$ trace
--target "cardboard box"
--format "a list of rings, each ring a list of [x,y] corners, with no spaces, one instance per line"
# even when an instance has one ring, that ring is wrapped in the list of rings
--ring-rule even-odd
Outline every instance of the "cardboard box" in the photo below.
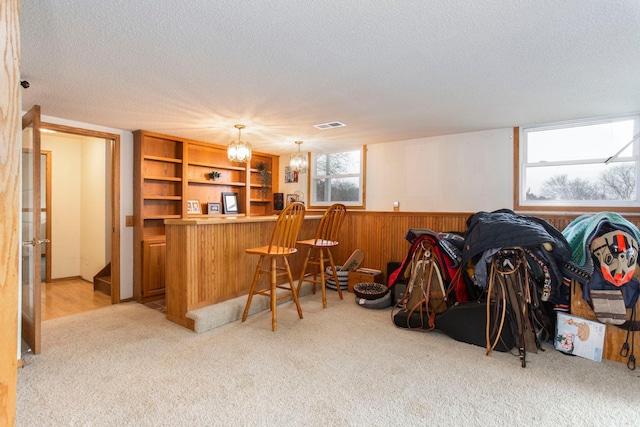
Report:
[[[362,268],[354,271],[350,271],[348,277],[348,292],[353,292],[353,288],[356,284],[361,283],[382,283],[383,277],[382,272],[379,270],[368,269]]]
[[[583,318],[560,312],[558,312],[555,340],[555,348],[562,352],[593,360],[601,363],[603,352],[606,325],[595,321],[587,320]]]

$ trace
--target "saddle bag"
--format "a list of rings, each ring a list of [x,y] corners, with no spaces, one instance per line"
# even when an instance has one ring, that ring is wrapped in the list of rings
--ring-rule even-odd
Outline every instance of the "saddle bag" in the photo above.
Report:
[[[435,315],[447,309],[447,296],[440,265],[433,256],[433,243],[428,240],[421,240],[412,256],[411,268],[407,286],[402,297],[396,304],[395,308],[399,308],[399,311],[392,310],[391,317],[396,326],[410,329],[428,331],[434,328],[433,324]]]

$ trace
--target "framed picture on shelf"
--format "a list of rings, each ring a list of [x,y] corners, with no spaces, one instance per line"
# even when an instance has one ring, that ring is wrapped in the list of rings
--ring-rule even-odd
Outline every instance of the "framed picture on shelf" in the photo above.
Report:
[[[190,214],[201,214],[201,206],[199,201],[197,200],[188,200],[187,205],[187,213]]]
[[[231,214],[235,213],[235,214],[239,213],[238,198],[238,193],[232,192],[222,192],[222,200],[225,214]]]
[[[292,203],[297,202],[299,199],[298,195],[296,194],[287,194],[287,206]]]
[[[283,210],[284,206],[284,194],[282,193],[274,193],[274,210],[278,211]]]
[[[211,215],[221,214],[221,203],[215,202],[208,202],[207,207],[208,207],[207,212],[210,216]]]

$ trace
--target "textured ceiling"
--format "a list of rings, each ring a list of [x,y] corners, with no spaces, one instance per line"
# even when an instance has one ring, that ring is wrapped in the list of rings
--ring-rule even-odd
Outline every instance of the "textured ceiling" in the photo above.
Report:
[[[449,0],[445,1],[373,0],[318,0],[314,1],[216,0],[128,1],[31,0],[21,2],[21,73],[32,86],[22,92],[24,109],[39,103],[45,115],[127,130],[142,129],[224,144],[237,135],[233,125],[240,122],[247,127],[243,134],[257,150],[283,154],[295,152],[294,140],[304,140],[303,151],[329,149],[348,144],[372,144],[448,134],[640,111],[640,3],[636,0]],[[339,120],[347,127],[321,131],[312,125]]]

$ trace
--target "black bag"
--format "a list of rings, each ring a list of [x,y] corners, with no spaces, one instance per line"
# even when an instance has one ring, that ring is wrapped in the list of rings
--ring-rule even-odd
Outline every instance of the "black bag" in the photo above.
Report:
[[[431,327],[429,327],[429,317],[426,311],[412,311],[405,309],[399,311],[393,315],[393,321],[396,326],[404,328],[413,329],[421,329],[426,331],[434,329]]]
[[[435,317],[435,329],[439,330],[455,340],[484,347],[486,348],[487,306],[487,302],[466,302],[454,305]],[[511,308],[507,304],[506,311],[505,321],[501,331],[499,340],[494,350],[505,352],[511,350],[516,345],[517,339],[517,332],[515,329],[515,320]],[[490,325],[491,329],[490,340],[494,341],[497,334],[498,325]],[[500,310],[500,307],[496,307],[492,302],[490,310]]]

